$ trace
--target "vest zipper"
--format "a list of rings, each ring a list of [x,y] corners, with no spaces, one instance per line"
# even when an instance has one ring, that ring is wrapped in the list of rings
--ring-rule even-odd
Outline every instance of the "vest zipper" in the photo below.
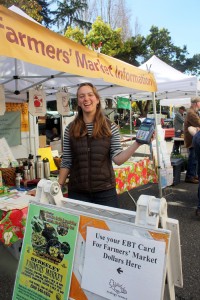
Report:
[[[88,153],[88,187],[90,193],[91,191],[91,139],[87,134]]]

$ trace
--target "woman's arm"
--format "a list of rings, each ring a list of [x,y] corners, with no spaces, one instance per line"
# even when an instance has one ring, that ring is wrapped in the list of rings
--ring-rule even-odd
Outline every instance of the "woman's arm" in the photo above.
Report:
[[[115,164],[120,165],[127,161],[135,152],[140,146],[141,144],[135,141],[133,144],[126,149],[122,151],[117,155],[113,157],[113,160]]]
[[[115,164],[120,165],[127,161],[135,152],[139,147],[142,144],[137,143],[136,141],[130,146],[127,149],[123,150],[120,139],[121,139],[120,136],[119,130],[115,124],[112,124],[111,129],[112,134],[111,141],[111,158]]]
[[[69,174],[69,171],[71,171],[67,168],[60,168],[59,175],[58,183],[62,186],[63,185],[64,185]]]
[[[70,172],[70,169],[72,161],[71,152],[69,136],[69,125],[68,125],[65,130],[64,136],[63,147],[63,154],[60,168],[59,175],[58,183],[61,185],[64,185],[68,176]]]

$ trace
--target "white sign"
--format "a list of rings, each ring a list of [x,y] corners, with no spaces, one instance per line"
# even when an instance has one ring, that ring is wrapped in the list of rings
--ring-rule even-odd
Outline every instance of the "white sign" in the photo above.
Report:
[[[91,227],[87,227],[86,249],[83,273],[81,285],[82,288],[103,297],[107,299],[114,299],[135,300],[133,299],[145,300],[149,299],[158,300],[162,298],[165,269],[165,250],[166,246],[165,242],[141,237],[136,237]]]
[[[45,116],[46,114],[46,95],[43,89],[38,89],[32,88],[30,89],[29,90],[29,112],[34,116]]]
[[[64,116],[69,114],[70,113],[69,98],[69,93],[67,92],[58,92],[57,94],[56,92],[57,106],[57,110],[61,115],[65,115]]]
[[[18,165],[17,161],[14,156],[5,138],[3,137],[4,138],[0,138],[0,163],[2,167],[8,167],[10,166],[10,162],[14,163],[12,164],[14,165]]]

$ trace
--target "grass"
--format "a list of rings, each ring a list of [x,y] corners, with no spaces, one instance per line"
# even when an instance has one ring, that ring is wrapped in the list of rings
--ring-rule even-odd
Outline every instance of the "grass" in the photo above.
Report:
[[[123,128],[120,128],[120,134],[130,134],[130,125],[124,125]],[[135,129],[133,127],[132,129],[132,133],[135,133]]]

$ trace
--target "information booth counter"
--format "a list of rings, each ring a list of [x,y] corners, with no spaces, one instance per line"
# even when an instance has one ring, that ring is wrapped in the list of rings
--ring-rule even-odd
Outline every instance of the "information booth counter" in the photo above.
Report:
[[[42,189],[36,192],[35,201],[30,201],[26,223],[26,227],[14,289],[13,300],[22,297],[29,300],[28,295],[37,299],[69,299],[84,300],[123,299],[132,300],[134,294],[137,299],[171,300],[175,299],[174,285],[182,287],[182,276],[180,242],[178,221],[167,218],[167,205],[164,198],[160,199],[150,196],[143,195],[138,199],[136,212],[102,206],[66,198],[63,198],[60,189],[54,196],[50,195],[51,187],[45,181]],[[54,201],[56,205],[46,203]]]

